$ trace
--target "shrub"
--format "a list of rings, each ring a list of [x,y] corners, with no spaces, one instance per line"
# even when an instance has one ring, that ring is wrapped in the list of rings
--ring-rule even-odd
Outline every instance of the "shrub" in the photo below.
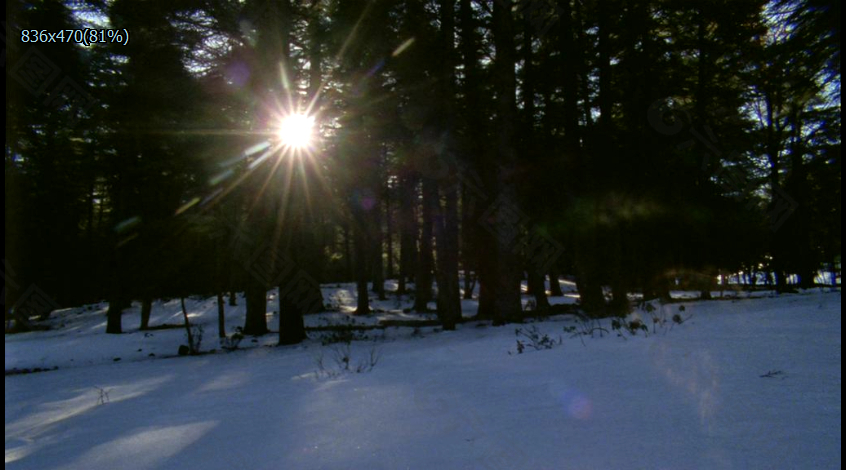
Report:
[[[541,333],[535,325],[524,328],[518,328],[515,330],[516,342],[516,348],[517,354],[522,354],[527,347],[531,347],[535,350],[540,350],[551,349],[558,345],[562,344],[562,340],[560,337],[556,340],[550,337],[546,334]]]
[[[240,343],[244,337],[241,331],[241,327],[238,327],[235,333],[227,337],[220,339],[220,345],[222,349],[229,351],[234,351],[238,349]]]
[[[349,344],[342,344],[329,347],[331,363],[327,362],[323,349],[316,359],[317,370],[315,373],[315,378],[328,377],[334,377],[346,373],[359,373],[370,372],[377,364],[381,356],[381,351],[374,346],[370,348],[369,353],[367,357],[358,361],[354,361]]]

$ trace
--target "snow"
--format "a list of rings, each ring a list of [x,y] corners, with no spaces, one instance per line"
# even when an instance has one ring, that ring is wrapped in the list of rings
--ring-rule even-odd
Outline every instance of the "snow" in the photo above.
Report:
[[[105,305],[54,312],[51,330],[6,336],[6,369],[59,366],[58,370],[5,377],[5,460],[7,469],[280,469],[517,469],[647,468],[656,469],[841,468],[841,338],[840,293],[816,290],[781,297],[658,304],[656,312],[639,312],[651,331],[577,338],[563,328],[576,325],[573,316],[557,316],[538,323],[493,327],[481,322],[466,322],[453,332],[437,332],[433,327],[376,329],[349,346],[350,365],[367,364],[372,352],[379,360],[368,372],[341,371],[334,359],[347,350],[344,344],[321,345],[317,332],[302,345],[274,348],[275,334],[242,343],[244,349],[226,354],[216,344],[216,306],[213,298],[186,301],[192,321],[205,326],[203,350],[218,349],[215,354],[173,358],[185,335],[182,329],[137,332],[138,306],[124,316],[125,335],[105,335]],[[411,300],[374,302],[374,315],[358,319],[347,315],[354,304],[354,285],[324,285],[325,299],[337,293],[339,311],[307,317],[308,326],[355,323],[376,325],[380,319],[420,319],[419,315],[404,313]],[[533,328],[562,342],[551,349],[517,352],[515,328]],[[179,299],[155,303],[151,325],[180,322]],[[237,307],[227,307],[227,330],[243,323],[243,298]],[[681,324],[651,325],[651,317],[669,318],[677,313],[689,319]],[[475,301],[465,301],[466,317],[475,311]],[[269,326],[276,327],[276,315],[269,313]],[[573,297],[551,299],[571,303]]]

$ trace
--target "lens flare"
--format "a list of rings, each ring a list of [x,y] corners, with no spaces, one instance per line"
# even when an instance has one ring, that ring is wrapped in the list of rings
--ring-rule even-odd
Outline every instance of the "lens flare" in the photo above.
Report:
[[[301,114],[291,114],[281,120],[276,132],[283,146],[294,149],[305,149],[311,146],[313,141],[314,125],[314,117],[308,116]]]

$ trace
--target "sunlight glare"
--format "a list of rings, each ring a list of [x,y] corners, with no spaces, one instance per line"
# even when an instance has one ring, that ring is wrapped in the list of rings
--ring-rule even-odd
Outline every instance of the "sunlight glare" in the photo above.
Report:
[[[303,149],[309,147],[312,143],[313,137],[314,117],[308,116],[301,114],[291,114],[282,120],[277,130],[277,134],[283,146],[296,149]]]

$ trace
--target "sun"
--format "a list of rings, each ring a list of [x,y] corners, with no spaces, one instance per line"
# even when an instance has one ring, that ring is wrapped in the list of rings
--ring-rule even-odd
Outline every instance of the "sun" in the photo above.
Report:
[[[303,114],[295,113],[289,115],[281,120],[276,131],[277,136],[284,147],[294,149],[307,149],[312,145],[314,138],[314,117],[308,116]]]

